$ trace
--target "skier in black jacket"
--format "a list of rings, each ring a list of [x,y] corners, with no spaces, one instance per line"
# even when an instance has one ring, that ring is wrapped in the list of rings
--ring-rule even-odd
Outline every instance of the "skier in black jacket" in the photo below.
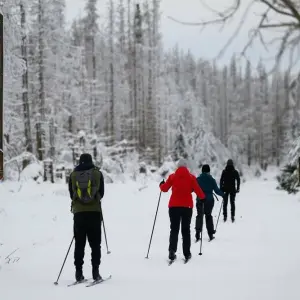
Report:
[[[84,280],[83,272],[83,268],[85,252],[86,240],[88,240],[91,250],[92,275],[94,280],[100,280],[99,268],[101,261],[101,227],[103,219],[102,214],[101,201],[104,196],[104,180],[102,172],[93,164],[92,157],[89,153],[83,153],[80,157],[79,164],[70,175],[69,184],[69,189],[70,197],[72,200],[71,210],[74,215],[74,224],[73,228],[75,241],[74,258],[74,262],[76,270],[75,276],[76,280],[80,282]],[[91,199],[85,201],[86,197]]]
[[[227,165],[225,169],[223,170],[220,181],[220,188],[224,193],[224,201],[223,210],[224,222],[228,221],[227,220],[227,212],[228,198],[230,195],[231,214],[231,218],[233,223],[235,220],[235,201],[236,193],[238,193],[240,189],[240,179],[239,172],[235,169],[234,164],[232,159],[227,160]]]

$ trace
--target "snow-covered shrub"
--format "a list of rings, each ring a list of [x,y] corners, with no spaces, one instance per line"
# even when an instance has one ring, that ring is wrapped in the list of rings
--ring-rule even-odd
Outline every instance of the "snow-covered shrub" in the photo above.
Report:
[[[212,133],[204,131],[205,130],[197,129],[189,138],[189,149],[188,151],[189,155],[189,159],[192,171],[199,173],[201,170],[203,164],[209,164],[211,169],[211,173],[216,175],[220,175],[221,170],[225,167],[227,161],[231,156],[229,150],[223,145],[219,139],[215,137]]]
[[[161,167],[157,170],[157,173],[160,177],[165,178],[169,175],[176,170],[176,162],[174,162],[171,156],[169,156],[165,158],[164,162]]]
[[[285,166],[281,171],[280,176],[279,174],[276,178],[279,183],[278,189],[281,189],[286,191],[289,193],[296,193],[299,191],[298,187],[299,183],[298,170],[297,168],[298,162],[300,155],[300,138],[297,138],[292,144],[291,148],[286,157],[285,162]]]
[[[255,177],[261,177],[262,174],[260,169],[257,168],[255,172]]]
[[[286,165],[282,170],[281,175],[277,176],[277,180],[279,184],[278,188],[277,189],[286,191],[290,194],[294,194],[298,192],[299,190],[298,171],[296,166],[294,165]]]
[[[38,164],[38,161],[36,157],[32,154],[28,152],[24,152],[19,155],[15,156],[13,156],[9,159],[5,161],[5,166],[4,164],[5,172],[5,178],[9,180],[20,180],[23,170],[23,164],[25,160],[29,163],[29,167],[32,164]]]
[[[20,179],[23,181],[35,180],[36,181],[41,182],[43,179],[43,174],[44,170],[43,169],[43,165],[40,163],[36,162],[36,163],[29,164],[21,173]]]

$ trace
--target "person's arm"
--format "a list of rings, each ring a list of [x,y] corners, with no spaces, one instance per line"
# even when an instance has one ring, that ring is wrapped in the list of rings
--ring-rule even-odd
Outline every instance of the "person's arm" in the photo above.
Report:
[[[199,185],[197,181],[196,177],[193,176],[192,178],[193,186],[193,192],[195,192],[199,199],[200,198],[202,200],[204,200],[206,197],[205,193],[203,191]]]
[[[217,185],[216,181],[217,180],[213,179],[213,189],[215,192],[217,194],[222,197],[224,196],[224,194],[219,188]]]
[[[69,180],[68,184],[70,197],[73,201],[73,194],[72,179],[72,174],[71,172],[69,179]]]
[[[221,175],[220,182],[220,188],[223,192],[224,184],[224,175],[225,177],[224,172],[223,170]]]
[[[99,189],[100,198],[101,200],[104,196],[104,190],[105,192],[104,185],[104,178],[102,173],[99,169],[100,176]]]
[[[236,174],[237,187],[237,191],[241,190],[240,189],[240,178],[239,173],[236,169],[235,175]]]
[[[168,191],[172,186],[172,180],[173,178],[172,173],[168,178],[166,182],[160,184],[160,190],[163,192],[168,192]]]
[[[71,206],[70,210],[72,213],[73,205],[73,195],[74,195],[72,183],[72,172],[70,175],[68,184],[70,197],[71,199]]]

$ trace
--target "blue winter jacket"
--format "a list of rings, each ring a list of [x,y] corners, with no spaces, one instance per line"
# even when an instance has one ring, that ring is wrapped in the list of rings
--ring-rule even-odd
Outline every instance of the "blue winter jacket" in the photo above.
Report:
[[[222,197],[224,196],[224,194],[219,188],[217,185],[216,180],[208,173],[202,173],[197,177],[197,181],[199,185],[205,194],[206,196],[206,200],[209,201],[213,201],[214,197],[213,195],[213,191],[217,194]],[[200,201],[200,198],[199,200],[197,196],[197,201]]]

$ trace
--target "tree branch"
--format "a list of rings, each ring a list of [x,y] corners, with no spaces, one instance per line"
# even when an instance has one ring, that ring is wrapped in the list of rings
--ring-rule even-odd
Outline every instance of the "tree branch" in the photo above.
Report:
[[[231,7],[226,10],[222,12],[218,12],[216,13],[219,17],[213,20],[200,22],[190,22],[180,21],[170,16],[168,16],[168,18],[175,22],[179,23],[183,25],[194,26],[203,26],[215,24],[223,23],[232,18],[238,10],[239,9],[241,4],[241,0],[235,0],[235,2]]]
[[[300,29],[300,24],[293,22],[289,22],[291,23],[285,23],[269,24],[262,24],[260,27],[260,28],[265,29],[273,28],[288,27],[299,27]]]
[[[225,45],[218,54],[218,58],[223,54],[235,38],[240,32],[243,26],[250,7],[254,4],[259,3],[265,5],[266,9],[264,13],[260,17],[257,24],[253,29],[249,31],[249,39],[240,55],[245,57],[245,54],[248,49],[253,43],[255,39],[259,39],[261,43],[265,48],[268,51],[266,44],[273,44],[274,41],[279,42],[279,49],[275,57],[277,65],[280,61],[286,50],[294,53],[295,41],[299,41],[300,37],[300,5],[296,4],[296,1],[288,0],[252,0],[245,11],[236,29],[230,37]],[[206,0],[201,0],[203,5],[216,15],[215,19],[199,22],[183,22],[168,16],[168,18],[180,24],[192,26],[202,26],[218,24],[225,26],[228,20],[233,19],[234,17],[241,8],[241,0],[235,0],[233,4],[228,8],[220,12],[210,7],[204,2]],[[276,40],[274,38],[272,43],[266,43],[262,34],[262,31],[267,29],[283,29]],[[280,22],[279,17],[287,17],[291,20]],[[271,17],[273,17],[273,13],[275,13],[276,22],[270,22]],[[298,36],[294,37],[296,32]]]
[[[280,10],[280,9],[276,7],[268,1],[266,0],[259,0],[266,5],[272,10],[278,13],[279,14],[289,16],[289,17],[293,17],[293,14],[291,14],[283,10]],[[274,2],[275,5],[277,1],[276,0],[272,2]]]
[[[291,2],[293,1],[287,0],[281,0],[290,10],[292,12],[292,16],[297,19],[300,24],[300,14],[296,8],[294,3]]]

